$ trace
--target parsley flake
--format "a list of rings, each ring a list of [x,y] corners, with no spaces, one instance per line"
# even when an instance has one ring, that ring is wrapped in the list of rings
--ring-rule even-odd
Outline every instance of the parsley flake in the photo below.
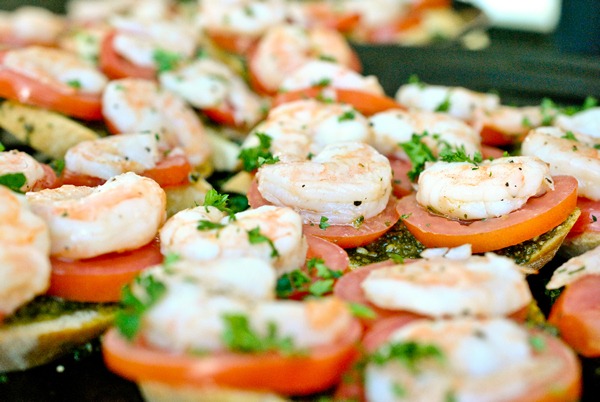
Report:
[[[424,136],[428,135],[426,131],[422,134],[412,134],[410,141],[399,144],[411,161],[412,169],[407,174],[410,180],[414,182],[420,173],[424,170],[426,162],[434,162],[436,159],[432,151],[422,140]]]
[[[153,61],[155,62],[156,66],[158,72],[161,73],[173,70],[177,65],[181,61],[182,57],[180,54],[162,49],[156,49],[153,54]]]
[[[330,225],[331,224],[327,223],[329,219],[327,217],[323,216],[321,216],[319,224],[319,228],[323,230],[327,229]]]
[[[255,133],[259,140],[259,146],[242,149],[238,157],[242,162],[244,171],[252,172],[265,164],[273,164],[279,161],[279,157],[274,157],[270,150],[272,140],[271,137],[263,133]]]
[[[22,193],[21,188],[25,185],[27,181],[26,176],[22,173],[19,172],[15,173],[7,173],[0,176],[0,184],[6,187],[15,192]]]
[[[271,257],[274,258],[280,256],[272,240],[268,237],[260,233],[260,229],[257,225],[257,227],[248,231],[247,231],[250,244],[255,244],[266,243],[270,246],[271,250]]]
[[[242,314],[231,313],[222,315],[225,326],[223,333],[220,335],[223,341],[230,351],[242,353],[252,353],[272,351],[278,351],[288,355],[299,352],[295,349],[292,337],[283,337],[279,336],[276,324],[271,322],[268,325],[267,334],[262,336],[252,329],[249,322],[248,317]]]

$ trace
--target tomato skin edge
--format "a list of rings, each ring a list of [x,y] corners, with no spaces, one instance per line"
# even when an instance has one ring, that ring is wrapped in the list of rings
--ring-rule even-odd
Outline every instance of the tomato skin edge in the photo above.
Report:
[[[467,225],[432,214],[417,204],[414,194],[402,198],[398,203],[398,213],[408,215],[403,221],[411,233],[423,244],[427,247],[456,247],[469,242],[472,246],[472,253],[479,253],[496,250],[517,244],[533,238],[550,230],[566,220],[576,207],[577,197],[577,180],[570,176],[554,176],[555,189],[539,197],[531,198],[524,207],[509,214],[498,218],[490,218],[484,221],[475,221]],[[550,200],[554,201],[551,208],[543,205]],[[544,224],[534,225],[530,222],[534,219]],[[532,209],[536,212],[532,220],[531,213]],[[505,235],[510,231],[510,236]]]
[[[120,300],[122,287],[130,282],[143,270],[150,266],[162,263],[163,257],[160,251],[160,245],[157,238],[149,243],[137,249],[119,253],[110,253],[87,259],[73,261],[51,258],[52,270],[50,280],[50,286],[46,294],[63,298],[68,300],[84,302],[116,302]]]
[[[219,385],[224,387],[253,390],[267,390],[286,395],[307,395],[326,390],[335,385],[340,379],[344,371],[349,368],[358,356],[357,344],[362,334],[360,324],[354,320],[350,327],[339,341],[333,344],[309,348],[309,353],[296,356],[283,356],[276,353],[252,354],[242,354],[227,352],[217,352],[203,356],[193,356],[159,350],[146,347],[140,342],[129,343],[119,335],[115,328],[108,331],[103,338],[102,348],[105,365],[113,372],[131,381],[154,381],[172,385],[199,387]]]

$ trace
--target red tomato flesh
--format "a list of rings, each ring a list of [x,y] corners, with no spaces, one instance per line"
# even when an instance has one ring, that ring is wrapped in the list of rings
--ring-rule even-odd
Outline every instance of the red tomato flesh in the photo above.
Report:
[[[118,253],[111,253],[87,259],[77,260],[66,260],[55,258],[51,258],[52,271],[51,272],[50,287],[47,292],[48,295],[57,296],[68,300],[86,302],[115,302],[120,300],[122,287],[130,282],[140,272],[150,266],[162,263],[163,258],[158,240],[157,239],[144,246],[135,250]]]
[[[156,78],[156,68],[139,66],[132,63],[121,56],[115,51],[113,44],[114,39],[118,32],[114,30],[105,36],[101,44],[99,59],[99,64],[100,68],[105,75],[111,79],[136,78],[151,80]]]
[[[35,79],[22,74],[19,72],[2,67],[2,61],[4,53],[0,51],[0,98],[15,100],[19,102],[44,108],[76,118],[87,120],[102,120],[101,101],[101,94],[92,94],[82,93],[73,88],[65,84],[63,89],[54,85],[49,85],[39,82]]]
[[[347,332],[334,344],[309,348],[306,354],[285,356],[275,352],[256,354],[243,354],[224,351],[202,356],[197,356],[174,353],[145,346],[140,342],[129,343],[119,335],[116,329],[112,329],[104,336],[102,347],[105,364],[112,371],[132,381],[154,381],[172,385],[199,387],[216,385],[238,389],[255,390],[267,390],[286,395],[307,395],[326,390],[338,383],[346,369],[352,364],[357,356],[357,345],[362,333],[360,324],[355,320]]]
[[[566,342],[578,353],[586,357],[600,357],[600,275],[590,274],[582,277],[567,286],[552,307],[549,317],[549,323],[557,327],[561,337]]]
[[[505,216],[469,222],[461,222],[430,213],[416,202],[415,195],[406,196],[399,201],[397,207],[399,214],[406,216],[403,220],[409,231],[423,244],[428,248],[439,247],[455,247],[465,244],[471,244],[473,253],[479,253],[496,250],[517,244],[533,238],[550,230],[566,220],[576,207],[577,197],[577,180],[570,176],[555,176],[554,181],[555,189],[539,197],[530,198],[524,207]]]
[[[321,229],[318,224],[304,224],[303,230],[305,234],[316,236],[334,243],[343,248],[352,248],[361,246],[372,242],[381,236],[390,229],[399,220],[400,216],[396,208],[397,199],[394,197],[390,197],[390,201],[384,210],[379,214],[371,218],[367,219],[357,228],[351,225],[331,225],[324,229]],[[264,199],[258,190],[257,181],[253,180],[247,195],[249,204],[253,209],[263,205],[271,205],[271,203]]]
[[[600,232],[600,201],[595,201],[580,197],[577,200],[577,206],[580,210],[581,214],[569,233],[569,236],[572,236],[587,232]]]

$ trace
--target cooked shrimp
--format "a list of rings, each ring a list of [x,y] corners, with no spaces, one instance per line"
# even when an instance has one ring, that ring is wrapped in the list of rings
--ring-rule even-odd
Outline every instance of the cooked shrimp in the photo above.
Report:
[[[27,153],[15,150],[10,150],[12,151],[0,152],[0,176],[7,174],[21,173],[25,176],[26,182],[18,189],[22,192],[30,191],[40,189],[44,182],[46,177],[46,171],[41,163],[36,160]]]
[[[184,280],[168,283],[166,295],[142,318],[143,337],[146,341],[158,347],[176,351],[209,351],[226,349],[223,336],[226,329],[226,314],[247,317],[251,329],[261,336],[266,336],[270,328],[276,327],[277,337],[290,339],[296,349],[336,342],[348,328],[351,317],[344,303],[337,299],[331,298],[312,300],[308,302],[248,300],[223,290],[215,291],[207,288],[202,283]],[[202,314],[196,312],[201,308]]]
[[[560,371],[563,366],[552,358],[537,358],[531,345],[529,332],[511,320],[498,318],[486,320],[460,319],[431,321],[427,320],[419,320],[409,324],[392,333],[388,342],[415,342],[420,345],[428,345],[438,352],[428,356],[422,356],[415,361],[416,367],[409,366],[396,359],[380,365],[371,363],[367,365],[365,386],[367,399],[372,402],[397,400],[393,390],[400,388],[404,391],[403,397],[411,401],[427,402],[448,401],[448,395],[452,395],[454,400],[487,402],[512,400],[525,392],[530,385],[530,373],[536,373],[539,379]]]
[[[168,71],[160,74],[159,78],[161,85],[179,95],[194,107],[200,109],[231,108],[237,126],[253,127],[263,116],[263,103],[261,98],[250,90],[242,78],[235,73],[225,64],[217,60],[206,58],[202,58],[194,61],[177,69]]]
[[[467,315],[483,317],[506,316],[528,305],[533,300],[525,276],[513,260],[487,252],[486,256],[473,256],[463,259],[450,259],[442,257],[418,260],[412,263],[395,265],[372,271],[362,283],[362,288],[368,300],[380,307],[393,310],[403,310],[434,317],[445,317]]]
[[[401,143],[410,142],[413,134],[423,134],[422,140],[437,156],[445,147],[464,148],[466,154],[472,156],[481,149],[480,138],[477,132],[470,126],[461,120],[446,114],[423,111],[406,111],[395,109],[372,115],[369,120],[372,128],[373,136],[373,145],[380,152],[386,155],[393,155],[402,159],[408,158],[400,145]]]
[[[428,165],[419,177],[416,199],[423,207],[452,219],[465,220],[482,219],[502,216],[520,208],[526,203],[529,198],[542,195],[548,190],[553,190],[553,182],[547,164],[538,158],[522,156],[520,157],[505,157],[483,162],[477,165],[467,162],[438,162]]]
[[[396,93],[396,100],[401,104],[411,109],[431,111],[444,111],[453,116],[469,122],[473,121],[477,117],[483,112],[496,109],[500,103],[499,97],[494,94],[477,92],[461,87],[451,87],[435,85],[428,85],[420,83],[403,84]]]
[[[31,212],[23,197],[0,185],[0,315],[7,315],[15,311],[18,307],[46,291],[49,285],[50,269],[49,255],[50,251],[50,240],[48,228],[43,220]]]
[[[518,140],[529,132],[533,128],[541,126],[544,120],[544,115],[541,107],[537,106],[531,106],[519,107],[501,105],[491,110],[482,110],[479,117],[476,117],[477,122],[474,124],[477,126],[490,128],[502,133],[513,137]]]
[[[261,258],[272,263],[280,273],[293,270],[303,265],[306,257],[307,243],[302,234],[302,218],[290,208],[266,206],[237,213],[234,220],[227,214],[214,207],[199,206],[179,212],[169,219],[160,231],[161,249],[164,254],[173,252],[193,261],[208,261],[220,258],[229,258],[247,256]],[[203,221],[207,227],[200,227]]]
[[[153,180],[139,176],[130,172],[112,178],[99,187],[92,187],[65,185],[59,188],[27,193],[26,195],[33,211],[45,220],[50,229],[51,243],[51,254],[56,257],[76,259],[88,258],[111,252],[118,252],[135,249],[149,243],[156,235],[166,216],[166,196],[164,190]]]
[[[554,270],[553,274],[550,280],[546,285],[546,289],[559,289],[575,281],[581,277],[587,275],[596,274],[600,274],[600,247],[597,247],[570,259]]]
[[[522,154],[538,157],[549,165],[550,173],[554,175],[572,175],[578,180],[578,195],[597,201],[600,200],[600,151],[596,148],[596,144],[600,144],[600,141],[583,134],[568,133],[558,128],[547,127],[531,130],[523,142],[521,150]]]
[[[351,225],[361,217],[367,219],[376,215],[385,209],[390,197],[392,174],[389,160],[367,144],[355,142],[347,142],[328,145],[318,154],[308,161],[304,161],[263,165],[257,173],[258,190],[264,198],[275,205],[288,206],[299,212],[305,222],[319,223],[322,217],[327,217],[330,224],[343,225]]]
[[[40,45],[45,45],[50,46],[54,44],[67,25],[64,17],[57,15],[46,9],[41,7],[27,6],[22,6],[11,12],[0,10],[0,43],[11,46]]]
[[[325,58],[334,60],[341,65],[352,67],[356,61],[352,50],[343,36],[337,31],[321,27],[306,29],[296,25],[284,24],[273,27],[267,31],[258,43],[256,50],[251,61],[251,69],[254,76],[266,92],[274,93],[285,79],[298,68],[311,59]]]
[[[95,140],[83,141],[68,149],[65,155],[65,168],[75,173],[101,178],[106,180],[110,178],[126,172],[133,172],[139,174],[149,169],[154,168],[161,157],[159,150],[159,136],[148,133],[130,133],[100,138]]]
[[[118,132],[134,132],[147,131],[159,133],[168,148],[182,147],[192,165],[197,166],[207,161],[211,154],[209,142],[205,134],[203,125],[192,109],[180,98],[169,91],[160,89],[155,82],[139,79],[123,79],[111,81],[107,86],[103,96],[103,115]]]
[[[10,50],[5,53],[2,63],[3,68],[9,69],[32,78],[46,85],[52,86],[62,92],[73,93],[79,92],[89,94],[100,94],[107,83],[106,77],[91,64],[66,51],[48,47],[30,46],[23,48]]]
[[[67,16],[70,21],[78,22],[86,24],[93,22],[105,21],[110,17],[114,15],[124,14],[133,9],[138,0],[69,0],[66,5]]]
[[[334,88],[351,89],[378,95],[386,95],[376,76],[363,76],[355,71],[347,67],[337,63],[323,60],[309,60],[290,74],[281,84],[279,90],[284,92],[297,90],[317,86],[325,88]]]
[[[177,56],[184,60],[191,58],[196,50],[196,34],[192,27],[183,21],[149,20],[116,16],[110,19],[111,24],[117,31],[113,40],[113,46],[116,53],[137,66],[157,68],[156,55],[158,51],[164,51]]]
[[[286,2],[283,0],[223,0],[219,1],[205,1],[199,2],[198,17],[198,23],[200,27],[209,32],[233,35],[239,35],[251,38],[258,38],[271,27],[284,22],[286,15]]]
[[[182,258],[164,265],[158,265],[144,270],[143,276],[150,276],[166,284],[178,282],[183,280],[193,282],[212,293],[233,295],[248,300],[275,300],[275,289],[277,277],[276,271],[271,263],[260,258],[252,257],[236,257],[234,258],[223,258],[207,261],[194,261]]]
[[[272,109],[269,113],[265,121],[256,126],[243,145],[244,148],[258,145],[257,133],[266,134],[271,138],[271,152],[283,162],[307,160],[310,156],[321,152],[325,146],[336,143],[349,142],[371,142],[371,133],[367,119],[361,114],[348,105],[323,103],[312,99],[308,99],[286,103]]]
[[[600,107],[595,107],[574,114],[571,116],[560,114],[554,119],[554,125],[565,131],[570,131],[574,133],[586,135],[600,140]]]

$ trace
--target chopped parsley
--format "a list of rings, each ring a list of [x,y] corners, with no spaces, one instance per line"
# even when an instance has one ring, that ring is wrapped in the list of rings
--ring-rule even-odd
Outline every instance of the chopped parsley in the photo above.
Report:
[[[377,318],[377,314],[374,310],[367,306],[360,303],[352,302],[348,304],[350,311],[355,317],[369,319],[373,319]]]
[[[401,363],[412,372],[417,372],[418,364],[425,359],[435,359],[441,362],[444,358],[442,351],[436,346],[432,344],[424,344],[413,341],[408,341],[404,342],[396,342],[385,344],[377,349],[374,353],[369,356],[369,361],[376,365],[383,365],[391,361],[396,361]]]
[[[466,153],[464,145],[457,147],[446,147],[440,152],[439,159],[445,162],[468,162],[476,165],[477,164],[483,162],[482,154],[476,151],[472,157]]]
[[[49,165],[58,177],[59,176],[60,176],[64,170],[65,166],[65,162],[64,159],[55,159],[50,162]]]
[[[354,120],[356,115],[355,116],[355,112],[352,110],[350,110],[343,113],[343,114],[338,117],[338,122],[341,122],[350,120]]]
[[[576,137],[572,131],[567,131],[561,138],[573,141],[578,141]]]
[[[235,220],[234,211],[229,206],[229,194],[221,194],[214,189],[210,189],[205,195],[203,206],[206,207],[210,206],[214,207],[223,212],[228,213],[231,219]],[[206,210],[208,211],[208,207]]]
[[[242,162],[244,171],[252,172],[265,164],[273,164],[279,161],[279,157],[274,157],[270,150],[272,140],[271,137],[263,133],[255,133],[259,140],[259,146],[242,149],[238,157]]]
[[[279,336],[276,324],[271,322],[268,325],[267,334],[262,336],[253,330],[250,326],[247,316],[241,314],[231,313],[222,315],[225,326],[224,331],[221,336],[222,340],[229,350],[240,353],[252,353],[274,351],[279,351],[288,355],[297,352],[294,346],[293,341],[290,337],[283,337]]]
[[[0,184],[6,187],[15,192],[22,193],[21,188],[25,185],[27,181],[26,176],[22,173],[19,172],[15,173],[7,173],[0,176]]]
[[[279,256],[279,253],[276,248],[272,240],[268,237],[260,233],[260,229],[257,225],[257,227],[248,231],[247,231],[250,244],[255,244],[266,243],[270,246],[271,250],[271,257],[274,258]]]
[[[444,100],[436,107],[435,112],[447,112],[451,109],[450,95],[448,94]]]
[[[319,224],[319,228],[323,230],[324,230],[330,226],[330,225],[331,224],[327,223],[329,219],[327,217],[323,216],[321,216]]]
[[[181,60],[183,58],[180,54],[162,49],[156,49],[153,54],[153,59],[156,65],[157,71],[160,73],[170,71],[174,69]]]
[[[410,180],[414,182],[420,173],[424,170],[426,162],[434,162],[436,159],[432,151],[422,140],[424,136],[428,135],[426,131],[422,134],[413,134],[410,141],[399,144],[411,161],[412,169],[407,174]]]
[[[286,298],[295,293],[306,293],[312,296],[320,297],[332,291],[335,280],[343,275],[342,271],[332,270],[326,265],[322,259],[316,258],[310,258],[306,264],[306,271],[299,269],[284,274],[278,279],[276,289],[277,296],[281,298]]]
[[[201,231],[205,231],[224,228],[227,225],[216,222],[212,222],[207,220],[198,220],[197,230]]]
[[[81,89],[82,85],[80,81],[78,80],[69,80],[68,82],[67,80],[67,85],[75,89]]]
[[[141,318],[143,314],[159,301],[166,291],[166,286],[151,275],[135,277],[135,286],[144,289],[144,297],[139,297],[134,294],[130,285],[126,285],[122,290],[121,299],[122,309],[117,312],[115,319],[115,325],[120,333],[128,340],[134,339],[141,326]]]
[[[534,351],[539,352],[543,352],[546,348],[546,343],[545,339],[541,336],[537,335],[531,335],[528,340],[530,345]]]

